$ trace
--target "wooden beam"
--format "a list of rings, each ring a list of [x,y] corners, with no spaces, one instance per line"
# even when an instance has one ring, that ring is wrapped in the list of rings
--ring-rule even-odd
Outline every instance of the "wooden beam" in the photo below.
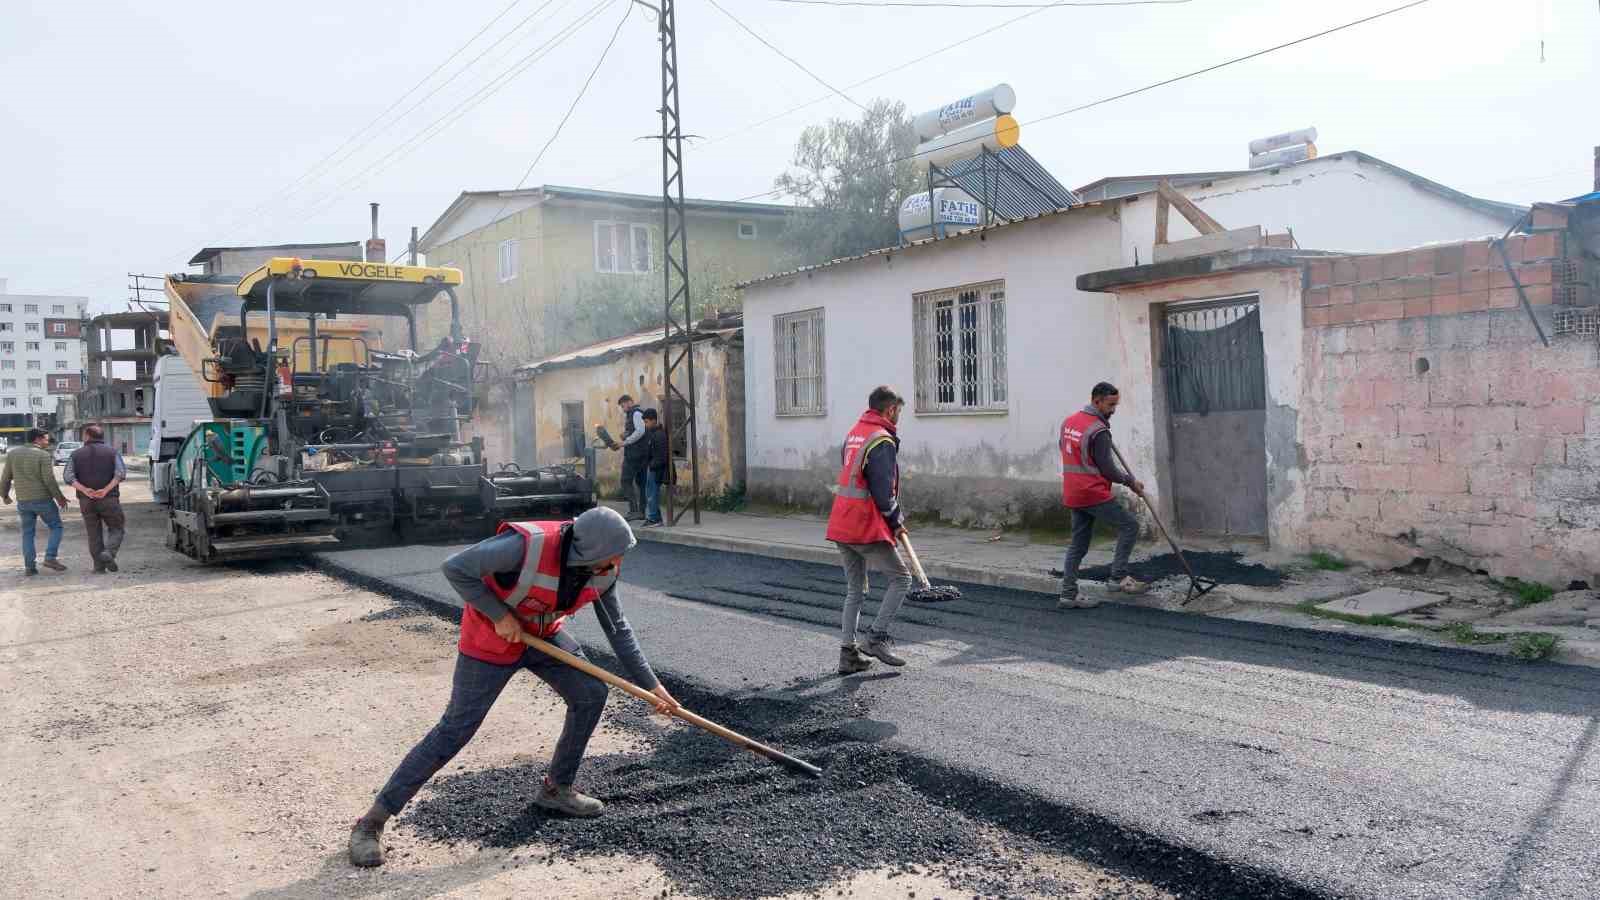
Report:
[[[1179,211],[1190,224],[1202,235],[1216,234],[1226,230],[1223,226],[1204,212],[1185,196],[1174,190],[1166,180],[1162,178],[1157,185],[1158,197],[1164,199]]]
[[[1154,244],[1158,246],[1168,243],[1168,230],[1170,205],[1165,196],[1158,193],[1156,200],[1155,237]]]

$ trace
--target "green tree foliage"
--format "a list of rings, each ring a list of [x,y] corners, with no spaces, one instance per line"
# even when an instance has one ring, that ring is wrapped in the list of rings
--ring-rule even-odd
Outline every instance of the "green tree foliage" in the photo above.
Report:
[[[775,180],[775,185],[797,203],[784,234],[784,248],[792,265],[815,264],[892,245],[898,241],[898,210],[900,201],[923,185],[915,163],[904,158],[914,153],[917,141],[904,104],[879,98],[857,120],[833,119],[825,124],[806,127],[797,142],[791,167]]]

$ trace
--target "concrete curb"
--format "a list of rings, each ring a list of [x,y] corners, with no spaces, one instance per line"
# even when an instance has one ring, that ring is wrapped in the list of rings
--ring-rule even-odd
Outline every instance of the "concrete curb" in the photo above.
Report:
[[[663,528],[635,529],[635,534],[640,540],[775,558],[832,565],[840,563],[837,550],[812,545],[768,542],[716,534],[699,533],[685,528]],[[1008,572],[923,559],[924,568],[931,581],[947,580],[1058,596],[1060,589],[1060,580],[1050,576]]]

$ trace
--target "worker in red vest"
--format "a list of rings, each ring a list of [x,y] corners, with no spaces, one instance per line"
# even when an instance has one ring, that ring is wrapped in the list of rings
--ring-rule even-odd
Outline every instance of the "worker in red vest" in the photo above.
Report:
[[[846,675],[870,668],[873,657],[891,666],[904,666],[907,660],[897,655],[887,629],[912,585],[911,573],[898,549],[898,539],[906,533],[903,512],[898,503],[897,424],[905,400],[892,389],[883,385],[870,392],[867,409],[846,436],[841,453],[841,465],[825,537],[838,546],[848,582],[842,621],[842,641],[838,671]],[[882,603],[864,642],[859,641],[857,632],[862,603],[868,588],[868,567],[888,572],[890,579]]]
[[[534,805],[580,819],[600,815],[605,804],[572,786],[587,744],[600,719],[608,691],[605,683],[522,643],[518,636],[524,630],[582,658],[582,646],[562,629],[565,621],[591,604],[614,653],[635,682],[654,693],[657,711],[668,715],[678,703],[656,678],[619,606],[616,588],[623,556],[636,542],[623,516],[602,506],[585,512],[573,521],[504,522],[496,536],[453,555],[441,569],[464,602],[451,697],[441,720],[404,758],[370,808],[352,827],[348,858],[356,866],[381,866],[384,856],[380,838],[385,824],[471,739],[508,682],[522,668],[549,684],[567,704],[564,726],[542,785],[533,794]]]
[[[1081,562],[1088,551],[1097,520],[1117,528],[1118,534],[1108,587],[1112,592],[1139,594],[1147,590],[1149,585],[1127,573],[1129,558],[1140,529],[1137,520],[1113,499],[1112,483],[1120,483],[1142,496],[1144,484],[1116,467],[1109,421],[1121,400],[1117,387],[1102,381],[1093,387],[1089,405],[1065,418],[1059,436],[1064,505],[1071,509],[1072,539],[1064,560],[1062,590],[1057,604],[1060,609],[1091,608],[1099,604],[1099,599],[1079,596],[1077,576]]]

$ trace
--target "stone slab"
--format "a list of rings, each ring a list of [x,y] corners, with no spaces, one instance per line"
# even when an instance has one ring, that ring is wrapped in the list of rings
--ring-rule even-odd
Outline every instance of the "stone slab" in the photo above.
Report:
[[[1329,601],[1318,606],[1321,610],[1364,616],[1393,615],[1443,602],[1448,599],[1446,595],[1384,587],[1346,598]]]

